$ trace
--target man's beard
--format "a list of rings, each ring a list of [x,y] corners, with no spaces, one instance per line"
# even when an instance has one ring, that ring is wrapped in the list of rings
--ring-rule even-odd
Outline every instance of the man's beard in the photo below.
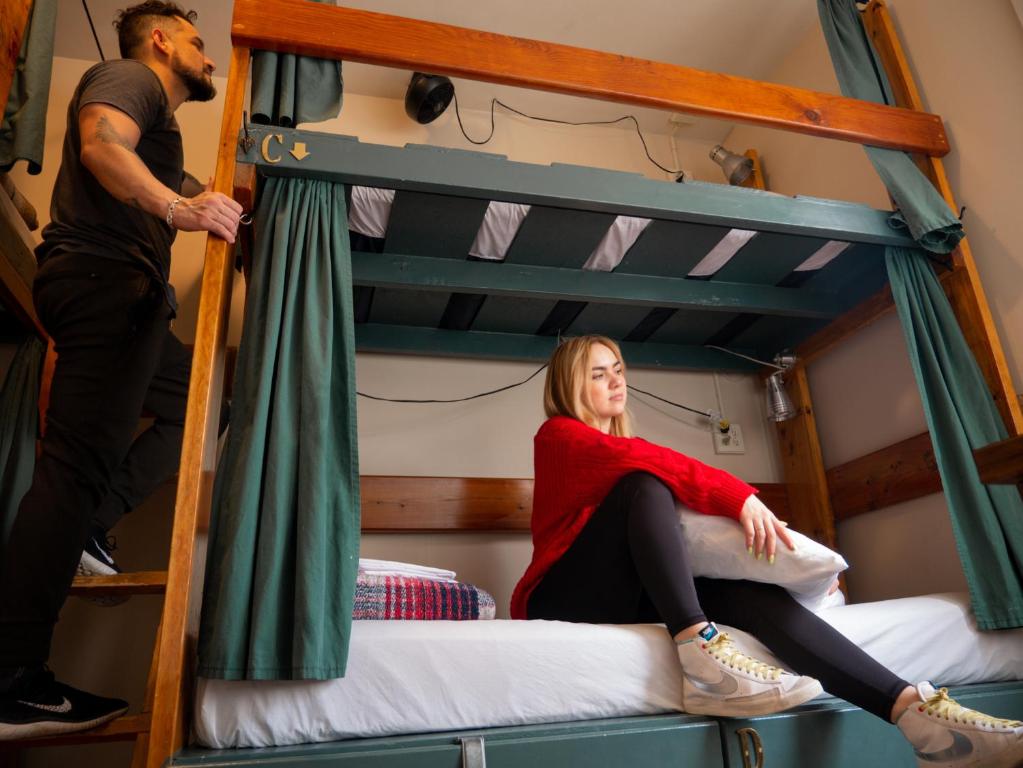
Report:
[[[170,60],[172,71],[180,78],[187,88],[188,94],[186,101],[203,102],[212,100],[216,94],[216,89],[210,76],[202,71],[197,72],[184,66],[176,54]]]

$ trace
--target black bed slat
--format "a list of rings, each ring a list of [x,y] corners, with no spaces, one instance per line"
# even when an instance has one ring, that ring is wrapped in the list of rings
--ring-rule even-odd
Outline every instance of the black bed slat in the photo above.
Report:
[[[610,214],[537,206],[532,206],[522,223],[506,256],[505,262],[548,266],[581,268],[606,233],[616,217]]]
[[[397,191],[392,205],[384,247],[386,252],[457,259],[465,259],[474,240],[484,217],[489,201],[479,199]]]
[[[705,257],[730,230],[727,228],[664,220],[653,220],[645,229],[614,272],[683,277]]]

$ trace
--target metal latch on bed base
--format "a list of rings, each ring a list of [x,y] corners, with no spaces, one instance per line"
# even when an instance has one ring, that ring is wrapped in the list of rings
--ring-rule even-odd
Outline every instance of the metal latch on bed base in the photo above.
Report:
[[[472,736],[462,737],[459,739],[462,749],[462,768],[486,768],[485,748],[484,737],[478,736]]]

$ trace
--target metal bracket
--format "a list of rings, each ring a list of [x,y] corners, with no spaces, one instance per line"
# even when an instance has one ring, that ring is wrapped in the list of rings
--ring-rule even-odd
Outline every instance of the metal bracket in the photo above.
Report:
[[[764,754],[761,740],[759,735],[755,729],[751,727],[737,729],[735,733],[739,741],[744,768],[763,768],[764,762]],[[755,762],[750,761],[755,757]]]
[[[484,737],[477,735],[475,736],[469,736],[458,738],[462,748],[462,768],[486,768],[485,748]]]

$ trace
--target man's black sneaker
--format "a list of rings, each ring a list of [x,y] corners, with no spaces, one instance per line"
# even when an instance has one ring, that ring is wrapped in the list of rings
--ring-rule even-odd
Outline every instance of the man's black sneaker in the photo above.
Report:
[[[128,707],[126,701],[97,696],[56,681],[49,669],[39,669],[27,674],[12,691],[0,696],[0,741],[56,735],[88,729],[105,723],[125,713]]]
[[[113,537],[109,537],[104,529],[95,525],[82,553],[77,569],[78,576],[99,576],[120,574],[121,570],[114,561],[111,553],[116,547],[116,542]],[[102,607],[111,607],[121,604],[130,599],[130,595],[104,595],[85,597],[91,602]]]
[[[83,551],[77,570],[78,574],[83,576],[114,575],[122,572],[111,556],[111,552],[117,547],[113,537],[108,537],[102,528],[94,527]]]

